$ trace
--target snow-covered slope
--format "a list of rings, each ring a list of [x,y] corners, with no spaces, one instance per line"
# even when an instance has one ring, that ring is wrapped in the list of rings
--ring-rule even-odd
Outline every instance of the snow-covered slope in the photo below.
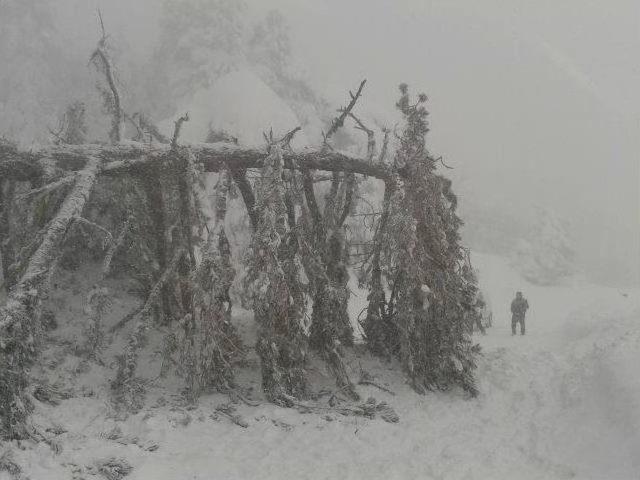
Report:
[[[640,292],[611,289],[590,285],[557,288],[530,286],[511,269],[505,259],[486,255],[473,255],[482,286],[492,301],[495,323],[486,336],[475,337],[483,347],[477,374],[481,393],[477,399],[466,398],[461,392],[433,393],[420,397],[407,386],[395,367],[356,351],[349,356],[348,367],[357,381],[361,367],[396,395],[369,386],[359,385],[361,396],[388,402],[400,416],[399,424],[341,415],[327,405],[327,397],[318,400],[328,408],[318,414],[279,408],[265,402],[256,407],[240,404],[235,407],[248,428],[235,425],[226,416],[214,413],[217,405],[230,400],[221,394],[204,395],[197,407],[186,406],[179,395],[180,379],[155,380],[145,410],[124,420],[111,409],[107,400],[108,380],[114,373],[108,351],[101,357],[103,365],[80,361],[68,351],[59,358],[54,344],[46,355],[49,363],[56,365],[57,377],[65,379],[76,395],[55,407],[39,405],[35,419],[63,449],[55,455],[47,445],[8,444],[14,459],[32,479],[94,479],[96,461],[110,457],[126,459],[134,468],[127,478],[152,480],[195,479],[545,479],[638,479],[640,452],[640,384],[635,366],[640,364]],[[58,338],[83,324],[78,299],[86,282],[76,282],[69,291],[56,293],[57,301],[70,300],[60,306]],[[522,290],[530,302],[527,336],[511,336],[508,307],[515,290]],[[254,354],[238,374],[241,385],[251,388],[252,399],[260,401],[259,370]],[[320,361],[313,361],[311,372],[315,387],[334,388]],[[248,312],[238,311],[236,320],[249,344],[254,327]],[[119,292],[113,322],[126,311],[127,295]],[[148,376],[155,377],[155,370],[149,366]]]
[[[485,383],[484,395],[497,397],[496,404],[503,403],[504,411],[516,414],[513,423],[523,428],[512,440],[522,449],[532,466],[531,476],[514,474],[516,478],[555,478],[626,479],[637,478],[640,473],[640,383],[636,369],[640,362],[640,292],[636,290],[623,290],[586,284],[560,287],[539,287],[530,285],[516,274],[502,258],[486,255],[475,255],[482,286],[491,293],[494,307],[494,327],[481,342],[486,356],[481,367],[481,377]],[[527,315],[527,336],[511,337],[509,303],[517,289],[523,291],[531,307]],[[505,413],[495,413],[501,418],[510,417]]]

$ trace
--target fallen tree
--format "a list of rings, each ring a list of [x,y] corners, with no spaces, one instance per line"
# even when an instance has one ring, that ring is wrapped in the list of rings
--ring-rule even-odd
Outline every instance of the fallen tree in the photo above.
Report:
[[[37,180],[43,177],[45,170],[55,170],[60,177],[83,168],[88,157],[97,157],[105,162],[102,175],[116,175],[134,173],[144,173],[146,168],[151,167],[158,169],[175,161],[171,145],[155,144],[127,141],[117,145],[77,145],[55,146],[29,151],[22,151],[15,149],[0,149],[0,171],[7,180]],[[339,152],[308,149],[299,152],[283,151],[283,168],[298,170],[314,170],[360,174],[384,180],[390,177],[390,169],[383,164],[375,164],[365,159],[354,158]],[[208,144],[190,144],[189,148],[197,163],[202,165],[205,172],[219,172],[227,168],[237,169],[262,169],[268,154],[263,150],[219,142]]]
[[[389,130],[383,130],[383,145],[377,157],[375,135],[353,111],[364,87],[364,81],[331,123],[320,148],[294,151],[289,144],[299,127],[279,138],[265,134],[265,149],[245,148],[232,141],[183,145],[178,140],[186,115],[177,120],[172,138],[161,136],[146,116],[125,114],[103,38],[91,59],[105,76],[108,110],[113,115],[108,144],[69,145],[61,140],[83,136],[59,133],[57,145],[26,151],[0,144],[0,235],[3,267],[8,265],[14,279],[8,285],[8,302],[0,312],[0,434],[5,438],[24,437],[29,409],[29,367],[37,360],[41,305],[46,298],[47,283],[65,252],[65,240],[75,222],[110,239],[103,277],[115,269],[138,280],[143,303],[126,321],[135,320],[113,384],[115,401],[130,411],[144,405],[144,384],[136,377],[137,361],[149,328],[161,325],[166,334],[164,358],[180,366],[192,402],[206,387],[226,391],[234,389],[234,361],[242,352],[232,324],[229,291],[234,275],[224,225],[227,197],[232,184],[239,190],[253,230],[245,288],[259,328],[256,350],[261,358],[263,389],[268,400],[291,407],[311,392],[305,369],[309,350],[315,350],[325,360],[341,392],[356,400],[358,394],[344,363],[344,349],[354,344],[354,336],[347,310],[350,246],[346,224],[358,207],[358,186],[366,177],[381,180],[385,187],[382,210],[374,222],[372,238],[367,241],[361,279],[370,289],[369,306],[363,324],[365,340],[373,354],[399,358],[416,391],[459,385],[473,393],[474,350],[462,325],[471,304],[467,301],[475,280],[464,275],[455,199],[449,181],[435,173],[436,161],[425,148],[426,123],[425,96],[412,106],[405,86],[398,106],[405,117],[405,126],[392,162]],[[331,137],[349,121],[367,135],[366,158],[355,158],[334,150]],[[206,217],[204,175],[219,173],[213,220]],[[148,143],[124,139],[123,119],[138,119],[136,139],[145,138],[143,130],[154,131]],[[314,302],[309,326],[305,322],[307,300]],[[87,203],[92,203],[91,218],[82,217]],[[259,180],[251,180],[246,172],[258,170]]]

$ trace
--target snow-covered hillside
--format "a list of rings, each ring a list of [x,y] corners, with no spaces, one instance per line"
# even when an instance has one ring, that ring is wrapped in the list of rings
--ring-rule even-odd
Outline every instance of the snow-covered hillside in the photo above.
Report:
[[[473,255],[482,286],[494,309],[494,323],[486,336],[475,337],[484,349],[478,365],[479,398],[469,400],[461,392],[414,394],[396,370],[360,351],[350,354],[347,364],[356,381],[362,368],[395,395],[372,386],[358,385],[361,396],[387,402],[400,416],[399,423],[387,423],[379,417],[343,416],[322,397],[317,402],[327,410],[282,409],[264,402],[260,393],[257,357],[250,355],[238,378],[257,407],[241,402],[233,406],[239,425],[215,408],[230,401],[228,395],[205,395],[196,407],[186,405],[180,396],[181,380],[173,377],[160,379],[152,361],[159,338],[152,338],[146,372],[159,388],[150,390],[145,410],[125,419],[113,411],[108,401],[109,381],[114,375],[113,348],[99,354],[97,362],[82,360],[74,353],[72,340],[81,335],[83,318],[81,298],[91,282],[91,271],[81,271],[53,293],[59,324],[45,353],[50,368],[36,373],[55,381],[72,396],[54,407],[39,402],[35,421],[61,449],[56,455],[46,444],[6,444],[14,461],[22,466],[28,478],[54,480],[101,478],[100,462],[111,457],[125,460],[134,468],[126,478],[152,480],[197,479],[503,479],[632,479],[640,472],[640,381],[634,370],[640,362],[640,291],[624,291],[589,285],[565,287],[533,287],[510,268],[506,259],[487,255]],[[530,303],[526,336],[511,336],[509,304],[516,290],[522,290]],[[117,282],[109,286],[117,292],[110,323],[119,320],[135,302]],[[236,320],[248,344],[252,342],[253,326],[249,313],[237,310]],[[312,362],[314,384],[335,389],[321,362]],[[117,345],[127,337],[123,331],[112,338]],[[176,395],[162,394],[172,388]],[[0,472],[0,479],[11,478]]]

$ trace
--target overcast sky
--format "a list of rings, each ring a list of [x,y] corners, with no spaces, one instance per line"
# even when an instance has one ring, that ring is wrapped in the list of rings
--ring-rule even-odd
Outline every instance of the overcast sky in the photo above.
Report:
[[[313,1],[281,0],[282,9],[292,19],[298,52],[307,60],[305,65],[318,88],[324,88],[339,102],[340,90],[356,84],[361,77],[369,78],[368,93],[378,103],[393,104],[394,87],[402,80],[430,95],[431,127],[430,144],[435,153],[444,155],[458,179],[458,192],[474,193],[471,198],[524,210],[535,204],[552,205],[573,222],[582,254],[607,259],[614,256],[638,274],[640,263],[640,2],[620,0],[606,2],[589,0],[535,1],[436,1],[414,0]]]
[[[369,80],[361,108],[377,113],[393,108],[398,83],[405,82],[429,95],[431,116],[430,148],[456,168],[452,174],[464,201],[468,199],[523,213],[533,205],[552,206],[573,223],[582,257],[592,257],[593,266],[612,259],[629,272],[640,272],[640,4],[635,0],[541,0],[535,1],[489,0],[249,0],[253,13],[277,7],[290,21],[297,56],[315,88],[337,104],[343,102],[346,90],[355,87],[362,77]],[[111,0],[100,2],[112,34],[129,38],[133,47],[143,51],[153,43],[160,0]],[[83,0],[60,0],[60,14],[76,25],[78,40],[96,33],[92,22],[97,4]]]

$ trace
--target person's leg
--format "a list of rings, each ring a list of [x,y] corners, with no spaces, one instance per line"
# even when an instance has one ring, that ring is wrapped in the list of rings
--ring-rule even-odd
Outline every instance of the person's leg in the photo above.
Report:
[[[521,331],[521,335],[525,335],[525,319],[523,316],[520,321]]]
[[[512,335],[516,335],[516,330],[517,318],[514,316],[512,316],[512,320],[511,324],[512,328]]]

